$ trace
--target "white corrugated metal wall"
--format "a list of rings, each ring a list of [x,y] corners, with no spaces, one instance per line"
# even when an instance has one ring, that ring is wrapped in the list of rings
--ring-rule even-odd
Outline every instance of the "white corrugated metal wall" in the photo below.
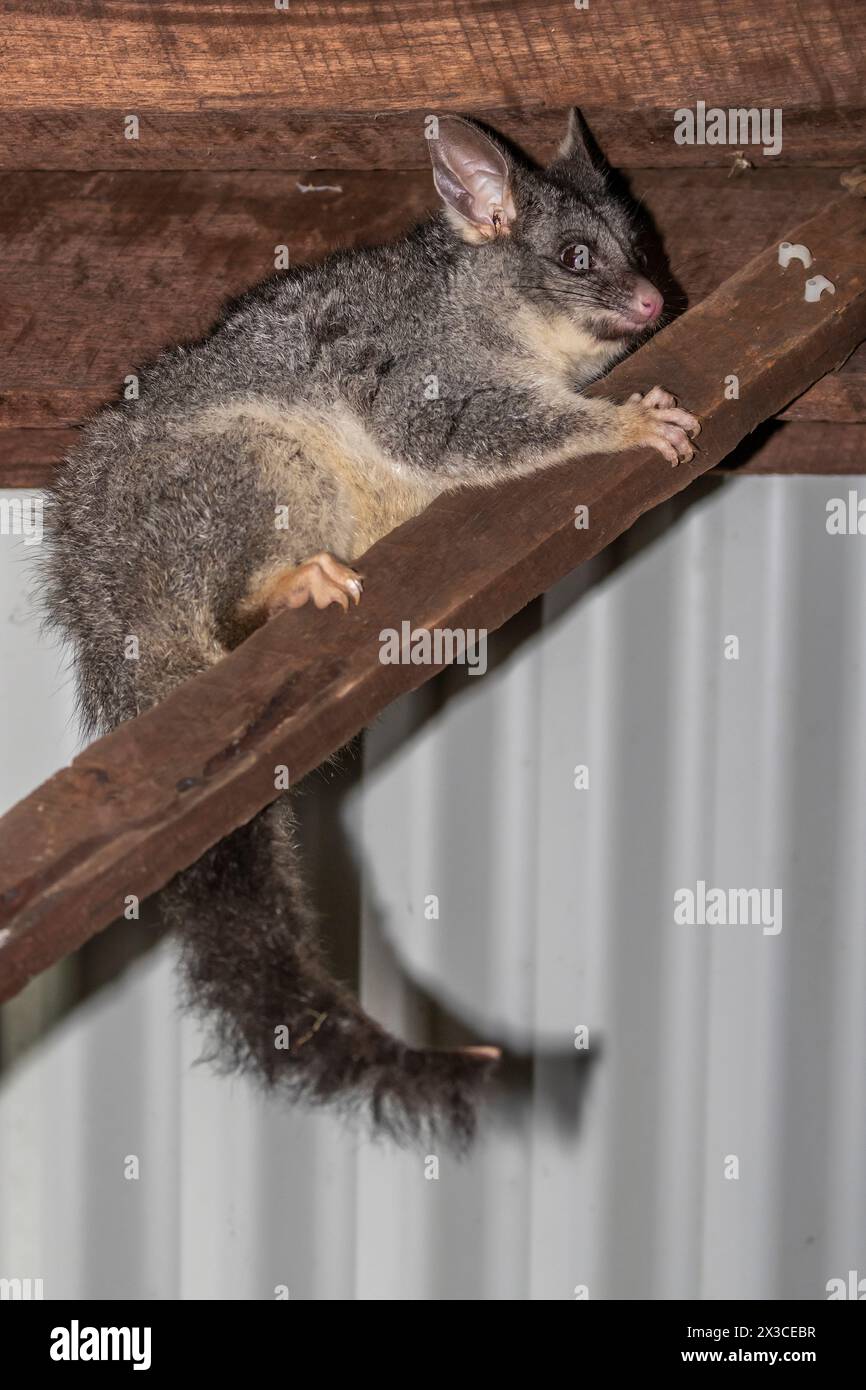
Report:
[[[691,504],[657,513],[490,642],[491,670],[480,679],[457,671],[392,708],[366,738],[363,776],[342,800],[343,831],[361,872],[363,998],[376,1017],[407,1033],[445,1012],[483,1040],[507,1042],[514,1056],[473,1155],[461,1164],[440,1152],[438,1179],[425,1177],[424,1157],[358,1141],[327,1117],[282,1113],[243,1083],[220,1081],[198,1066],[195,1028],[176,1017],[169,950],[163,946],[48,1028],[7,1068],[0,1090],[0,1276],[43,1278],[46,1297],[272,1298],[281,1284],[297,1299],[569,1299],[584,1284],[591,1298],[824,1298],[827,1279],[866,1269],[866,857],[866,537],[828,537],[824,504],[858,482],[831,478],[752,478],[694,488]],[[70,755],[70,701],[52,654],[24,622],[21,555],[2,539],[2,804],[9,804]],[[674,891],[703,881],[722,888],[782,888],[784,927],[675,925]],[[57,1014],[68,967],[60,967],[3,1014],[6,1043]],[[578,1025],[589,1027],[589,1061],[573,1047]],[[724,659],[726,636],[739,637],[739,660]],[[589,767],[589,790],[573,787],[578,764]],[[141,1163],[137,1181],[123,1176],[128,1154]],[[440,916],[428,921],[424,901],[436,894]]]

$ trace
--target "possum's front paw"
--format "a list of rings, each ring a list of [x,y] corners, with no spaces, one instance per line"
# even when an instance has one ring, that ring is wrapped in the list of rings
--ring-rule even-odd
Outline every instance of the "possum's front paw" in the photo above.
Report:
[[[675,397],[657,385],[645,394],[636,393],[630,397],[625,409],[635,412],[629,419],[627,430],[632,446],[649,446],[661,453],[675,467],[681,462],[689,462],[695,455],[690,439],[700,432],[700,423],[693,415],[677,406]]]

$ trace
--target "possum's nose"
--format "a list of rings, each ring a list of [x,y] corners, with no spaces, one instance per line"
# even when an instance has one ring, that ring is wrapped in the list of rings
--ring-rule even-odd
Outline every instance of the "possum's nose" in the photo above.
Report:
[[[655,321],[661,312],[663,305],[663,298],[660,293],[648,280],[637,277],[630,305],[630,311],[636,320],[642,323],[649,324]]]

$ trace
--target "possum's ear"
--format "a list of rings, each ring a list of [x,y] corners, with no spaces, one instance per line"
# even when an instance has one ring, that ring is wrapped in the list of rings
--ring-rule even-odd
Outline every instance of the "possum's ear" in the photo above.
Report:
[[[572,108],[569,113],[566,131],[555,157],[548,167],[549,174],[563,176],[574,181],[603,181],[607,167],[603,156],[579,108]]]
[[[515,216],[510,165],[503,151],[478,128],[461,118],[447,116],[437,119],[438,137],[429,139],[434,182],[453,227],[467,241],[478,243],[508,232]]]

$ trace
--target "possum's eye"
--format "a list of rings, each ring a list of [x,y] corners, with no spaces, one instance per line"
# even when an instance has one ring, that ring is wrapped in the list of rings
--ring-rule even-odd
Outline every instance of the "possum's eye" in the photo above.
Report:
[[[561,250],[559,260],[569,271],[580,272],[589,269],[590,260],[588,247],[581,244],[569,244]]]

